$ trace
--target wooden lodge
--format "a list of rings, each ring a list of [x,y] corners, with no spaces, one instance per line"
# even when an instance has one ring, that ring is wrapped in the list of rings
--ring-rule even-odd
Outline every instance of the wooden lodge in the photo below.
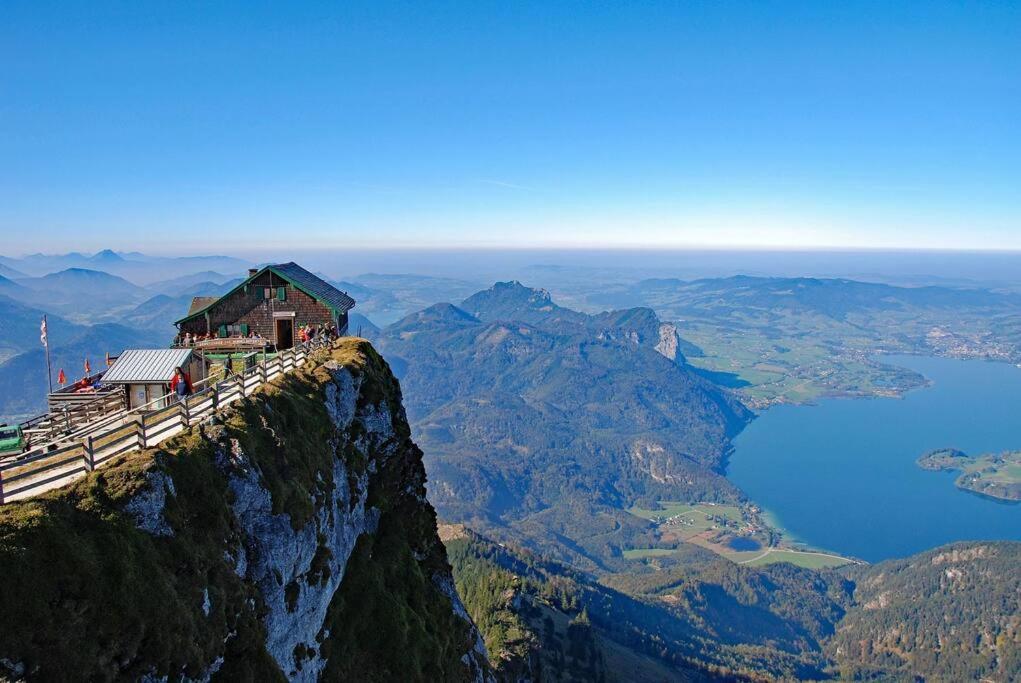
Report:
[[[252,269],[244,281],[221,297],[195,297],[186,316],[176,322],[179,334],[169,349],[128,349],[115,358],[109,367],[80,381],[56,389],[48,394],[48,411],[19,425],[30,443],[53,444],[122,412],[152,413],[171,409],[178,404],[169,387],[176,368],[184,369],[196,391],[213,390],[218,397],[220,379],[235,378],[244,384],[240,390],[231,382],[221,391],[246,393],[244,387],[257,386],[259,377],[274,376],[294,366],[295,358],[304,359],[305,350],[286,351],[299,343],[301,329],[310,325],[327,340],[348,333],[348,312],[356,304],[351,297],[293,262]]]
[[[175,346],[194,346],[205,352],[232,353],[273,349],[279,351],[291,348],[298,339],[300,328],[310,325],[319,330],[325,329],[338,336],[346,335],[348,327],[348,312],[356,303],[351,297],[295,263],[291,262],[250,270],[246,280],[221,297],[195,297],[187,315],[175,323],[180,330]]]

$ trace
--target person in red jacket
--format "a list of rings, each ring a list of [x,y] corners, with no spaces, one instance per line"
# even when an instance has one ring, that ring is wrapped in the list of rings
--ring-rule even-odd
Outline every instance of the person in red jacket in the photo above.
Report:
[[[171,392],[176,394],[178,401],[182,401],[193,393],[193,387],[189,375],[181,367],[177,367],[170,383]]]

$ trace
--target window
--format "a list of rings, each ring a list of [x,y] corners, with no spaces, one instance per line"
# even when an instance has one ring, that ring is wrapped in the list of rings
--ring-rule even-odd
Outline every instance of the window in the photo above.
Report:
[[[267,287],[263,289],[263,298],[269,300],[272,296],[272,288]]]
[[[277,288],[277,299],[280,301],[286,301],[286,286],[282,286]]]

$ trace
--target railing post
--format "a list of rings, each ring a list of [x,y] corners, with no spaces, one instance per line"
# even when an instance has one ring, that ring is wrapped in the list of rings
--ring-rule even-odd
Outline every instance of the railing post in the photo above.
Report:
[[[136,430],[139,443],[139,448],[143,449],[147,447],[146,422],[146,417],[144,413],[139,413],[136,418]]]
[[[3,505],[5,502],[4,495],[3,478],[3,474],[4,473],[0,472],[0,505]]]
[[[90,472],[94,471],[95,465],[93,438],[90,434],[83,441],[83,452],[86,470]]]

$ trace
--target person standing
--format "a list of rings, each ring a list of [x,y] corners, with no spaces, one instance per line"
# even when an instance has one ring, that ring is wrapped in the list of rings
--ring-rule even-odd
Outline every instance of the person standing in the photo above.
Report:
[[[189,396],[193,393],[193,387],[189,375],[181,367],[177,367],[171,381],[170,387],[173,394],[175,394],[178,402],[184,401]]]

